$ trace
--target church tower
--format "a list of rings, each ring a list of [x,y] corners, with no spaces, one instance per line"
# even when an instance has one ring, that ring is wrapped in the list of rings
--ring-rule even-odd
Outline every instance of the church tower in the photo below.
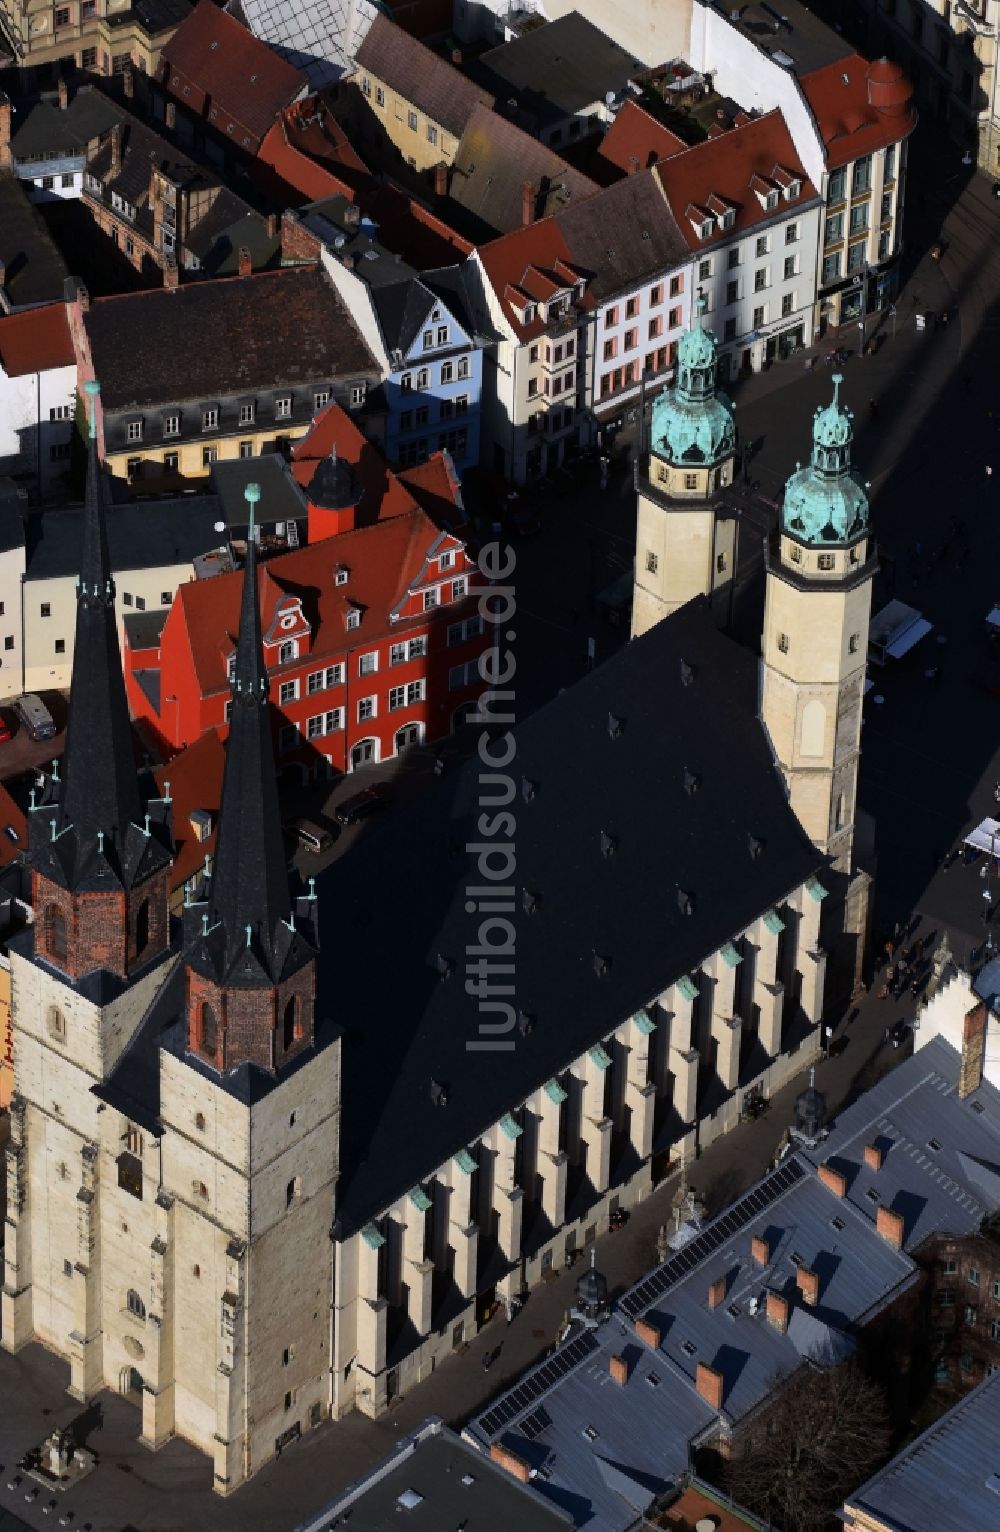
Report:
[[[731,403],[716,391],[717,351],[713,336],[698,326],[685,333],[679,343],[675,386],[659,396],[653,404],[648,452],[637,468],[638,509],[632,628],[635,637],[700,593],[711,597],[719,624],[727,621],[736,554],[736,521],[732,511],[724,515],[719,495],[733,483],[736,438]]]
[[[852,416],[838,401],[842,378],[837,375],[832,402],[816,411],[810,464],[797,469],[787,482],[778,526],[768,550],[763,645],[762,718],[787,784],[790,802],[810,839],[843,874],[851,874],[861,736],[862,708],[872,588],[876,557],[865,492],[851,469]]]

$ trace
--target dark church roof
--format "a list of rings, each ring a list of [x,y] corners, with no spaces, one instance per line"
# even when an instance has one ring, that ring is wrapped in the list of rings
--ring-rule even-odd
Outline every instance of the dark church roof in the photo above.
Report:
[[[336,1210],[343,1228],[359,1227],[477,1138],[484,1130],[775,904],[779,905],[825,862],[798,826],[757,716],[757,658],[717,631],[706,600],[698,599],[666,619],[515,729],[515,759],[491,781],[474,760],[367,830],[323,878],[320,902],[319,1012],[333,1017],[316,1036],[319,1047],[342,1028],[342,1177]],[[466,911],[467,891],[484,882],[466,845],[510,843],[476,831],[478,815],[501,813],[502,778],[513,777],[515,927],[514,1006],[520,1017],[503,1052],[474,1051],[480,1020],[494,1020],[464,988],[482,916]],[[108,1098],[156,1075],[141,1062],[158,1044],[179,1050],[179,994],[169,989],[154,1005],[122,1066],[130,1077],[108,1082]],[[243,1101],[254,1101],[275,1083],[265,1072],[246,1065],[221,1079]]]

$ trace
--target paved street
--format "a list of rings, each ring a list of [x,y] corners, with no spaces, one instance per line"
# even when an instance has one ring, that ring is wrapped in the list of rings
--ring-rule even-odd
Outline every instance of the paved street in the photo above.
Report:
[[[982,945],[987,932],[979,866],[941,865],[967,828],[993,807],[1000,703],[988,690],[1000,677],[983,621],[999,592],[995,522],[1000,482],[1000,406],[995,387],[1000,210],[984,177],[968,178],[952,145],[936,145],[928,134],[913,154],[926,173],[911,189],[911,272],[877,357],[852,357],[845,367],[847,402],[856,410],[856,464],[871,484],[876,535],[893,568],[896,595],[922,608],[936,628],[907,658],[880,671],[866,709],[861,803],[878,824],[877,925],[916,915],[925,936],[947,929],[960,958]],[[368,1467],[429,1412],[460,1421],[553,1342],[572,1295],[573,1272],[536,1290],[512,1326],[498,1320],[377,1425],[356,1416],[321,1429],[290,1449],[229,1503],[211,1496],[208,1461],[178,1441],[153,1456],[137,1445],[137,1411],[110,1394],[89,1414],[88,1442],[101,1456],[98,1469],[73,1497],[74,1526],[90,1522],[94,1529],[289,1529]],[[597,620],[591,596],[631,564],[635,510],[630,472],[618,473],[602,494],[594,468],[551,501],[540,537],[519,549],[517,640],[519,705],[525,712],[583,673],[592,636],[598,661],[627,635]],[[829,371],[821,365],[807,375],[799,356],[740,386],[735,395],[742,440],[758,443],[750,474],[770,498],[808,449],[812,412],[830,393]],[[45,1497],[26,1503],[24,1483],[8,1489],[19,1453],[79,1413],[64,1392],[68,1369],[36,1346],[13,1358],[0,1355],[0,1506],[37,1527],[50,1526],[64,1510],[45,1515]],[[833,1110],[901,1056],[881,1044],[884,1027],[912,1013],[913,1001],[879,1000],[873,991],[839,1026],[837,1056],[820,1065],[818,1081]],[[767,1168],[802,1081],[775,1098],[768,1115],[712,1146],[693,1169],[692,1180],[714,1211]],[[619,1233],[599,1240],[598,1261],[618,1291],[654,1262],[656,1229],[668,1216],[675,1183],[666,1183]],[[917,332],[915,311],[953,311],[947,327]],[[487,1375],[479,1364],[482,1351],[502,1344],[501,1357]],[[946,244],[940,263],[923,253],[940,231]],[[417,754],[407,768],[418,777],[431,769],[429,756]]]

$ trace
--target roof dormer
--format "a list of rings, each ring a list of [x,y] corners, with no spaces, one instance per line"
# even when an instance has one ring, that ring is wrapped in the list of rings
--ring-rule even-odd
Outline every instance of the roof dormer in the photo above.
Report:
[[[801,176],[776,163],[772,170],[770,179],[780,187],[786,200],[795,200],[800,196],[802,188]]]
[[[715,231],[715,218],[707,208],[690,202],[684,213],[692,226],[697,237],[702,240],[710,239]]]
[[[756,196],[762,208],[766,210],[772,210],[777,207],[779,199],[779,188],[771,181],[754,172],[750,179],[749,186]]]

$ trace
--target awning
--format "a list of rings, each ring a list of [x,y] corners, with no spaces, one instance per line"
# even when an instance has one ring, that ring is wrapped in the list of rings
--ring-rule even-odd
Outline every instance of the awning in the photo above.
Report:
[[[919,617],[894,639],[886,648],[886,654],[893,658],[900,658],[916,645],[919,640],[932,630],[933,624],[923,617]]]
[[[994,856],[1000,859],[1000,821],[992,818],[986,818],[966,836],[964,843]]]

